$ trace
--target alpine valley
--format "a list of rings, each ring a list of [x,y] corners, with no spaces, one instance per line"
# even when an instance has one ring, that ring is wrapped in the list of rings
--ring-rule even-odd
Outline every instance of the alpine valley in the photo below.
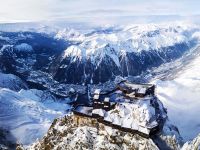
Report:
[[[74,149],[113,149],[166,150],[196,150],[200,149],[200,122],[199,118],[200,106],[200,25],[183,22],[170,23],[142,24],[94,26],[67,23],[63,26],[37,23],[0,24],[0,149],[25,149],[29,150]],[[110,99],[116,99],[110,103],[119,102],[112,110],[107,111],[91,110],[95,113],[115,124],[115,126],[103,123],[97,119],[78,115],[73,111],[79,106],[87,106],[87,112],[96,96],[108,94]],[[120,87],[123,82],[126,87],[131,87],[134,92],[141,90],[143,94],[144,86],[140,90],[140,85],[155,85],[155,91],[144,96],[139,94],[131,103],[127,102],[133,93],[129,93]],[[123,130],[125,126],[134,129],[134,133]],[[106,96],[105,102],[109,101]],[[142,129],[138,128],[142,125]]]

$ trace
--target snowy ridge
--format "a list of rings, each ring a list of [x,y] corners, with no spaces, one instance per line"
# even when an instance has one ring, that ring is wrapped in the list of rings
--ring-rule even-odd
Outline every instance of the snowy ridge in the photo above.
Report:
[[[27,147],[27,150],[42,149],[46,149],[48,144],[51,150],[52,149],[71,149],[69,150],[78,149],[92,149],[96,150],[103,149],[117,149],[115,150],[126,149],[136,148],[147,149],[153,149],[157,150],[158,149],[151,139],[146,139],[139,136],[119,131],[106,126],[100,125],[99,129],[95,126],[94,122],[93,125],[89,119],[79,118],[80,122],[81,120],[83,121],[82,125],[79,125],[76,120],[78,120],[78,117],[74,116],[64,116],[66,117],[54,121],[54,125],[50,128],[48,132],[43,139],[39,141],[34,143],[31,146]],[[65,133],[69,133],[65,135],[64,136]],[[54,144],[49,144],[53,142]]]
[[[78,41],[83,41],[85,37],[84,35],[73,29],[69,28],[65,28],[60,30],[55,34],[55,38],[58,39],[63,39],[72,41],[76,41],[80,42]]]
[[[188,44],[192,41],[198,39],[199,35],[200,27],[193,25],[183,25],[179,24],[171,25],[167,24],[163,25],[148,24],[146,25],[133,25],[124,27],[119,30],[112,32],[104,33],[106,32],[96,32],[89,34],[79,34],[76,32],[71,33],[72,31],[65,30],[67,33],[58,34],[56,37],[62,37],[66,39],[66,36],[70,41],[74,36],[76,37],[75,41],[79,41],[81,43],[78,45],[73,45],[66,49],[63,55],[63,59],[70,56],[74,58],[72,61],[76,61],[76,57],[79,61],[85,59],[91,59],[93,63],[97,64],[106,56],[110,57],[114,61],[117,66],[119,66],[119,57],[124,56],[128,53],[139,53],[142,51],[147,51],[154,50],[158,51],[163,49],[162,48],[173,46],[177,44],[184,43]],[[72,35],[71,37],[68,35]]]

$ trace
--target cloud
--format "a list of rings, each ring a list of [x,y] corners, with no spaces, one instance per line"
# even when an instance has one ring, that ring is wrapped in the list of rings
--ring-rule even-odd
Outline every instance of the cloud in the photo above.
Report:
[[[94,9],[96,10],[83,11],[79,13],[76,14],[80,15],[95,16],[99,15],[108,16],[123,15],[125,15],[131,13],[131,11],[128,11],[120,9]]]
[[[198,6],[200,6],[200,1],[196,0],[175,0],[177,1],[171,0],[167,0],[163,1],[157,0],[139,0],[141,1],[135,0],[1,0],[0,18],[0,22],[5,22],[15,20],[29,20],[33,21],[40,20],[50,20],[58,18],[88,17],[95,16],[101,17],[110,16],[125,16],[132,15],[136,16],[143,15],[170,15],[174,14],[179,15],[187,15],[196,14],[200,13]]]

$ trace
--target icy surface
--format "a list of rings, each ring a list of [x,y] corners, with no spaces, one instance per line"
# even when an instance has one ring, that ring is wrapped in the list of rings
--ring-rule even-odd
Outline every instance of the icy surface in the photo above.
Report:
[[[69,105],[64,103],[55,102],[55,100],[51,97],[46,97],[43,91],[35,90],[21,90],[19,93],[17,92],[12,91],[8,89],[3,89],[3,87],[0,91],[0,127],[9,130],[14,138],[19,142],[25,145],[29,144],[33,142],[38,138],[40,138],[46,133],[52,122],[55,118],[61,116],[66,113],[65,110],[69,108]]]

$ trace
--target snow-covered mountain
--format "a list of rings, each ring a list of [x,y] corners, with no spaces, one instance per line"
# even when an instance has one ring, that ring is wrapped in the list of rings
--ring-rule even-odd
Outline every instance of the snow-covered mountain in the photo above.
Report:
[[[191,28],[189,25],[184,26],[178,25],[158,25],[150,24],[148,25],[134,25],[115,29],[115,28],[102,29],[85,34],[80,34],[74,33],[71,39],[67,36],[67,40],[68,39],[77,41],[75,42],[77,43],[70,46],[63,52],[59,61],[57,61],[53,68],[54,68],[54,78],[63,82],[72,82],[76,83],[81,82],[97,83],[106,81],[113,78],[118,75],[125,76],[134,75],[138,75],[150,68],[155,67],[163,63],[168,62],[181,56],[184,52],[188,50],[195,45],[198,39],[199,27],[195,26]],[[71,76],[71,74],[77,74],[77,76]],[[66,77],[60,78],[63,74]],[[62,38],[66,38],[64,34]],[[58,35],[61,37],[62,33]],[[55,66],[57,67],[55,72]]]
[[[69,28],[53,28],[46,26],[34,24],[31,28],[29,24],[23,26],[3,24],[0,33],[0,127],[0,144],[6,140],[1,140],[1,137],[5,137],[2,129],[12,141],[18,141],[23,144],[29,144],[44,135],[55,118],[66,113],[65,110],[70,109],[69,103],[76,100],[76,104],[81,103],[85,103],[81,98],[89,97],[86,92],[97,87],[104,90],[109,89],[115,85],[113,81],[116,77],[125,78],[129,80],[138,82],[151,81],[157,85],[157,91],[158,97],[168,109],[169,119],[173,124],[177,125],[185,141],[194,138],[199,132],[199,123],[197,114],[199,106],[198,102],[199,94],[198,71],[199,57],[200,51],[198,48],[200,37],[200,27],[192,24],[179,23],[177,24],[141,24],[125,26],[117,26],[97,27],[84,30]],[[97,131],[95,127],[77,127],[73,129],[73,134],[67,137],[72,139],[71,143],[77,143],[81,138],[90,139]],[[167,141],[179,149],[179,144],[176,143],[177,137],[173,137],[174,133],[170,131],[177,127],[166,125],[158,142]],[[148,145],[150,149],[158,148],[155,141],[141,139],[136,143],[138,136],[129,138],[133,140],[136,148],[141,141],[142,145]],[[106,140],[102,140],[100,144],[105,143],[112,148],[118,145],[113,145]],[[67,127],[63,127],[63,132],[72,131]],[[109,138],[113,137],[111,134],[103,133]],[[61,147],[67,143],[60,143],[56,146]],[[53,124],[49,131],[49,135],[53,129],[55,124]],[[184,148],[192,147],[190,142]],[[58,119],[57,123],[62,124],[62,119]],[[185,116],[185,119],[179,117],[180,114]],[[120,140],[127,140],[124,136]],[[83,134],[77,135],[81,130]],[[62,140],[65,141],[65,137],[61,137]],[[96,142],[96,140],[92,140],[89,142]],[[51,135],[50,138],[56,138]],[[96,138],[102,138],[100,135]],[[79,93],[82,97],[77,96]]]
[[[151,68],[170,61],[180,57],[187,51],[195,45],[199,39],[199,26],[187,24],[186,25],[178,24],[161,24],[157,25],[153,24],[147,24],[145,25],[131,25],[127,26],[95,28],[79,32],[77,30],[68,28],[51,31],[45,33],[40,31],[36,32],[25,31],[15,32],[1,32],[0,35],[1,39],[0,46],[0,56],[3,61],[0,64],[2,70],[7,73],[13,73],[21,76],[26,79],[30,75],[30,71],[39,70],[49,74],[53,79],[63,83],[77,83],[81,84],[86,83],[96,83],[105,82],[114,78],[119,75],[124,77],[129,76],[134,76],[139,75]]]
[[[170,121],[166,121],[163,130],[159,134],[152,138],[145,138],[136,134],[132,134],[129,132],[125,132],[106,125],[98,122],[95,118],[84,117],[74,114],[70,114],[55,120],[52,125],[48,132],[41,140],[36,142],[30,146],[26,148],[27,150],[40,149],[68,149],[72,150],[79,149],[92,149],[96,150],[103,149],[115,149],[119,150],[124,149],[138,149],[157,150],[161,148],[166,149],[164,148],[178,149],[181,143],[179,134],[175,127],[168,122]],[[132,119],[132,117],[128,117],[129,114],[135,115],[139,118],[141,123],[145,123],[145,115],[149,114],[144,112],[150,107],[140,107],[138,103],[135,103],[136,107],[134,108],[128,105],[124,106],[118,107],[109,115],[104,116],[110,117],[118,123],[127,122],[125,126],[129,126],[132,122],[134,124],[131,126],[136,126],[136,122],[127,121],[126,119]],[[159,117],[166,117],[166,113],[161,103],[158,100],[159,110],[162,115]],[[159,140],[165,142],[165,146],[158,142]],[[115,114],[117,117],[112,118]],[[148,103],[146,100],[144,103]],[[127,117],[123,117],[124,114]],[[154,115],[159,115],[157,114],[151,114]]]

